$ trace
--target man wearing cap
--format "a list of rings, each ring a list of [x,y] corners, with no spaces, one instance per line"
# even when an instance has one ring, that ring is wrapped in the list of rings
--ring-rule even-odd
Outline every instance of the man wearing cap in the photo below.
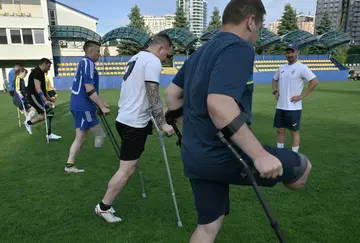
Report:
[[[299,129],[300,131],[300,124],[302,109],[302,100],[311,93],[314,88],[318,83],[318,80],[315,74],[304,64],[298,61],[299,51],[299,47],[293,44],[288,44],[285,55],[288,62],[280,67],[275,74],[272,81],[272,89],[274,97],[277,99],[277,103],[274,121],[274,127],[277,128],[277,148],[284,148],[285,138],[285,133],[286,129],[290,130],[292,138],[292,151],[299,152],[300,138]],[[303,93],[304,82],[309,82],[307,89]]]

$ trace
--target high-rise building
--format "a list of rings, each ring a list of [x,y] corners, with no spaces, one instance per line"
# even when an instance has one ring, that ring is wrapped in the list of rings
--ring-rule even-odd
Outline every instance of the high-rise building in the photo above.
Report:
[[[316,23],[315,28],[320,24],[323,16],[325,12],[328,12],[331,22],[331,30],[336,31],[340,31],[348,33],[358,45],[360,42],[360,0],[317,0],[316,19]]]
[[[353,0],[350,2],[349,11],[347,22],[347,27],[346,25],[347,31],[345,32],[348,32],[351,37],[352,37],[356,44],[360,44],[360,0]]]
[[[175,20],[175,15],[173,14],[166,14],[163,16],[159,16],[145,15],[143,16],[145,24],[145,25],[149,27],[150,31],[152,34],[156,34],[166,29],[173,28],[173,24]]]
[[[207,2],[203,0],[177,0],[177,6],[178,6],[183,9],[184,12],[189,24],[189,29],[192,33],[198,37],[199,37],[203,34],[204,30],[204,26],[206,26],[207,20],[205,9],[207,13]]]
[[[340,22],[341,18],[342,2],[344,0],[317,0],[316,15],[316,19],[315,28],[317,28],[320,24],[325,12],[328,12],[331,22],[331,30],[339,30]]]
[[[203,12],[204,24],[203,30],[206,30],[208,25],[207,17],[208,13],[208,2],[204,0],[203,3],[203,10],[204,8]]]

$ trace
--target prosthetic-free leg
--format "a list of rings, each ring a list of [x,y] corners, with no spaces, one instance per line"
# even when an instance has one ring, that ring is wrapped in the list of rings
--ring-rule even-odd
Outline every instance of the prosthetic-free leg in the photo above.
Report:
[[[107,121],[105,116],[100,109],[98,109],[98,113],[106,133],[109,138],[111,143],[118,158],[120,161],[120,147]],[[142,197],[145,198],[146,198],[143,175],[140,163],[140,160],[139,160],[137,165],[139,169],[139,175],[141,184],[142,192]]]

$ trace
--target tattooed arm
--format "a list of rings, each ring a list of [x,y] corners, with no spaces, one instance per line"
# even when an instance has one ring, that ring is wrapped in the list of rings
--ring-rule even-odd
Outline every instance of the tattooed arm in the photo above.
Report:
[[[146,92],[148,97],[153,117],[154,117],[156,122],[159,127],[162,127],[166,122],[164,114],[163,107],[160,96],[159,85],[157,82],[145,81]]]

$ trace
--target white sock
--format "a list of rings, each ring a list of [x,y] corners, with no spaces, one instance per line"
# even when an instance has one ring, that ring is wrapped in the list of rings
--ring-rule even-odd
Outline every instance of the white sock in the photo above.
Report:
[[[299,150],[299,146],[295,147],[292,147],[292,151],[294,152],[298,152]]]
[[[284,144],[282,143],[277,143],[277,148],[284,148]]]

